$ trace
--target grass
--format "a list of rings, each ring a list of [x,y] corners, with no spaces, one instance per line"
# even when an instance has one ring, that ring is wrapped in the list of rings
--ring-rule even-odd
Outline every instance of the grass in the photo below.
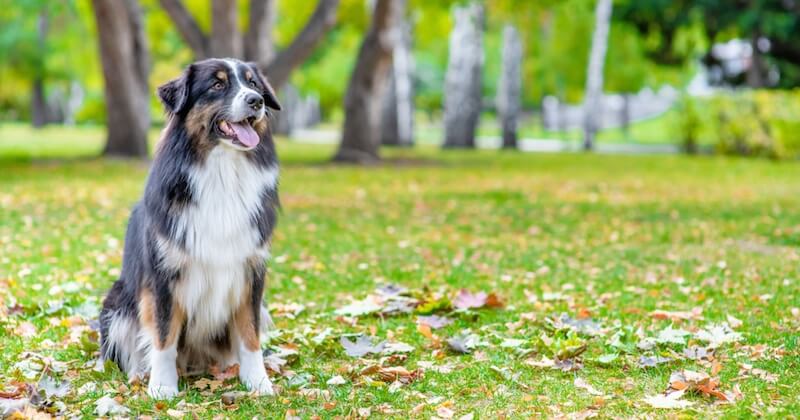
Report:
[[[89,368],[96,357],[93,333],[85,324],[119,272],[124,231],[129,208],[140,197],[147,168],[145,163],[96,160],[21,160],[18,145],[26,142],[27,134],[16,126],[14,140],[0,135],[0,160],[0,348],[0,384],[35,383],[42,375],[64,378],[72,384],[61,411],[92,418],[96,400],[105,395],[120,396],[134,415],[157,416],[302,417],[358,416],[367,407],[374,417],[421,417],[474,414],[476,418],[554,417],[561,414],[596,413],[603,417],[671,416],[736,418],[762,416],[780,418],[800,412],[800,333],[800,276],[800,168],[796,164],[717,158],[600,156],[579,154],[523,154],[496,152],[441,152],[432,148],[388,152],[389,163],[367,169],[326,164],[331,148],[281,142],[283,211],[274,241],[267,296],[272,304],[301,303],[307,308],[293,319],[272,308],[277,328],[271,343],[296,348],[300,356],[286,367],[293,379],[271,373],[281,393],[275,398],[243,398],[228,406],[221,401],[222,393],[241,387],[233,380],[214,393],[191,388],[197,377],[181,383],[187,394],[164,405],[148,399],[140,385],[127,385],[124,376],[111,366],[101,373]],[[682,368],[711,372],[710,363],[679,359],[651,368],[638,367],[639,357],[680,353],[684,345],[658,345],[654,350],[621,352],[608,343],[615,331],[637,330],[651,338],[670,325],[692,332],[727,320],[728,314],[741,320],[741,341],[721,345],[716,353],[722,390],[739,387],[744,398],[724,406],[698,395],[685,398],[695,404],[684,410],[654,410],[642,398],[665,391],[671,373]],[[453,294],[461,288],[496,293],[507,303],[504,309],[478,309],[449,315],[456,323],[433,332],[443,339],[468,329],[486,343],[471,354],[455,354],[418,333],[414,315],[358,317],[357,322],[332,315],[334,310],[363,297],[383,282]],[[353,373],[372,363],[346,356],[338,341],[340,334],[361,333],[415,347],[401,365],[412,371],[427,362],[453,368],[444,374],[428,368],[420,378],[395,390],[385,383]],[[525,360],[539,360],[549,349],[536,344],[541,334],[549,334],[546,318],[560,313],[592,318],[604,328],[600,337],[579,337],[588,347],[579,370],[570,372],[530,366]],[[50,158],[94,150],[87,139],[103,138],[99,130],[50,130],[37,135],[45,150],[34,155]],[[687,311],[702,307],[702,318],[674,322],[652,318],[652,310]],[[49,356],[48,369],[25,379],[24,362]],[[778,376],[775,384],[740,371],[743,362]],[[582,378],[604,395],[598,398],[573,384]],[[310,338],[331,327],[333,337],[316,346]],[[595,360],[608,352],[620,355],[607,366]],[[332,387],[325,383],[337,374],[346,378],[346,384]],[[517,349],[500,346],[507,338],[523,340]]]

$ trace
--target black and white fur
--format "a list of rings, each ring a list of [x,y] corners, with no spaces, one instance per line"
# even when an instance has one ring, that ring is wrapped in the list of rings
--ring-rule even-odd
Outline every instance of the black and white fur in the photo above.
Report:
[[[182,76],[160,87],[158,91],[169,117],[149,174],[143,198],[132,210],[126,234],[121,275],[106,297],[100,317],[102,358],[115,361],[130,379],[149,375],[148,393],[155,398],[169,398],[177,395],[179,372],[204,370],[213,363],[222,368],[238,363],[240,380],[250,389],[264,395],[272,395],[273,389],[265,369],[258,339],[262,318],[262,301],[271,234],[276,222],[278,207],[278,163],[268,124],[267,108],[280,109],[272,89],[254,65],[230,59],[210,59],[190,65]],[[238,141],[229,124],[249,124],[257,132],[259,141],[253,148]]]

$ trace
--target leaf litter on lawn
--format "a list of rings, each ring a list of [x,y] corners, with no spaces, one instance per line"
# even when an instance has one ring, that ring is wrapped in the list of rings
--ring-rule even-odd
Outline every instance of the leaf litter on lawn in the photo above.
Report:
[[[724,391],[720,388],[721,382],[719,378],[704,372],[700,372],[687,369],[676,371],[670,375],[669,383],[666,391],[662,395],[648,396],[643,400],[653,408],[676,409],[685,408],[693,405],[693,403],[682,399],[685,394],[692,394],[710,398],[720,403],[732,403],[742,398],[742,394],[737,383],[730,391]],[[718,371],[721,367],[719,364],[714,370]]]

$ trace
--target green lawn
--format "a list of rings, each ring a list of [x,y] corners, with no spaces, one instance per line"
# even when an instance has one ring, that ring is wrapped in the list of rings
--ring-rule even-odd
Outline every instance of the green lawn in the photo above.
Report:
[[[10,396],[18,383],[37,384],[43,377],[46,397],[36,409],[92,417],[100,397],[119,397],[133,415],[187,417],[317,417],[354,416],[424,418],[472,415],[485,419],[597,414],[602,417],[783,417],[800,412],[800,185],[800,166],[792,163],[719,158],[601,156],[577,154],[522,154],[498,152],[442,152],[432,149],[389,152],[387,164],[367,169],[326,164],[331,148],[281,143],[283,212],[274,240],[267,295],[277,328],[269,344],[291,354],[281,373],[270,372],[280,392],[275,398],[231,397],[230,391],[243,390],[235,379],[212,391],[197,388],[221,385],[214,380],[191,378],[180,383],[186,394],[166,404],[150,401],[140,384],[130,385],[114,367],[93,370],[97,337],[88,324],[120,268],[123,236],[129,209],[142,192],[147,164],[89,159],[56,161],[48,158],[82,155],[93,150],[103,133],[89,129],[37,131],[44,161],[19,160],[25,132],[17,126],[13,140],[0,135],[0,384]],[[383,282],[405,286],[430,309],[441,303],[438,313],[455,321],[431,334],[417,328],[417,314],[338,316],[333,312],[370,294]],[[694,394],[681,399],[693,404],[685,409],[655,409],[643,400],[666,391],[672,372],[688,369],[718,376],[721,392],[742,394],[729,404],[718,404],[713,397]],[[358,333],[411,346],[411,352],[396,356],[349,357],[339,343],[341,335]],[[446,305],[460,289],[497,293],[506,306],[455,311]],[[718,340],[711,362],[685,358],[686,346],[709,347],[703,331],[723,322],[734,328]],[[468,355],[450,350],[446,340],[464,332],[479,344]],[[575,371],[533,366],[559,353]],[[382,372],[411,373],[405,383],[374,373]],[[652,367],[640,367],[642,356],[651,362],[656,355],[671,359]],[[66,379],[70,389],[57,390],[46,378]],[[652,315],[655,310],[676,311],[675,321]],[[598,396],[579,384],[588,382]]]

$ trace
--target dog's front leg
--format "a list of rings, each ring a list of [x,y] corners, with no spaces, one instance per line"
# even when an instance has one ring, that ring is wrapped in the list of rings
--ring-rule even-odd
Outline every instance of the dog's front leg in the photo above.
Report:
[[[159,399],[168,399],[178,395],[177,350],[178,338],[185,319],[184,311],[175,304],[168,283],[160,283],[156,282],[154,291],[144,290],[140,299],[140,316],[142,324],[150,332],[152,339],[152,347],[150,353],[150,377],[148,385],[148,393],[151,397]]]
[[[266,373],[259,337],[260,319],[266,268],[264,262],[258,261],[249,263],[247,272],[250,289],[246,299],[242,301],[235,315],[235,326],[240,367],[239,374],[240,379],[250,390],[262,395],[274,395],[272,384]]]

